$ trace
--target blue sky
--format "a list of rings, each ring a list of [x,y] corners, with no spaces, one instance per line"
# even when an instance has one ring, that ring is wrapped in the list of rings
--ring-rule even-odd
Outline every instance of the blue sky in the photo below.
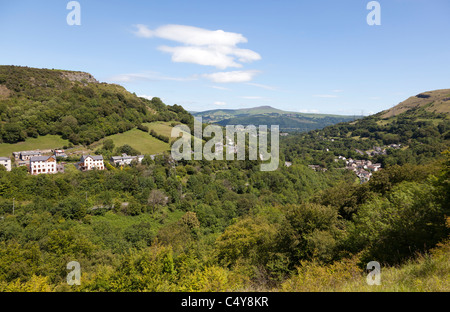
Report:
[[[410,96],[426,91],[450,87],[450,0],[390,0],[378,1],[381,6],[381,25],[369,26],[366,21],[368,0],[320,0],[312,1],[290,0],[248,0],[206,1],[188,0],[120,1],[80,0],[81,12],[81,26],[71,26],[66,23],[68,1],[6,1],[0,0],[0,64],[87,71],[101,81],[120,84],[140,96],[159,97],[167,104],[179,104],[189,110],[197,111],[220,108],[240,108],[267,105],[291,111],[345,114],[370,114],[392,107]]]

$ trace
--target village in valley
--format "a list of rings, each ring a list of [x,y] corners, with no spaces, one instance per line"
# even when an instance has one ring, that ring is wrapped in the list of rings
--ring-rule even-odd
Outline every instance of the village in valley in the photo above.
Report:
[[[357,159],[347,158],[341,155],[340,155],[334,159],[335,162],[344,161],[346,166],[343,168],[339,168],[353,171],[359,179],[361,184],[369,181],[373,173],[382,169],[382,163],[374,163],[370,160],[364,159]],[[355,149],[355,152],[361,155],[366,155],[369,157],[380,155],[387,155],[387,149],[400,149],[402,144],[391,144],[384,147],[374,146],[372,150],[362,151],[358,149]],[[309,168],[315,171],[324,172],[328,169],[319,165],[308,165]],[[286,161],[285,166],[289,167],[292,163]],[[327,153],[331,150],[327,149]]]
[[[22,166],[26,166],[30,175],[47,174],[64,173],[65,166],[69,164],[63,160],[68,157],[63,149],[50,149],[48,150],[34,150],[13,152],[12,155],[14,159],[14,166],[18,167]],[[374,163],[370,160],[364,159],[356,159],[348,158],[340,155],[333,160],[337,162],[341,161],[345,162],[345,167],[338,169],[344,169],[353,171],[360,181],[361,184],[369,181],[373,173],[382,169],[382,163]],[[89,155],[82,155],[79,161],[73,164],[79,171],[100,170],[104,170],[106,166],[104,159],[102,155]],[[118,156],[113,156],[109,159],[109,163],[115,167],[121,167],[129,165],[133,162],[137,163],[141,163],[144,158],[144,155],[131,156],[124,153]],[[401,144],[392,144],[384,147],[374,146],[372,150],[363,151],[355,149],[356,153],[370,157],[378,155],[387,155],[387,148],[397,149],[401,148]],[[10,157],[0,157],[0,164],[6,168],[6,171],[11,171],[13,164]],[[324,172],[328,169],[318,165],[307,165],[310,169],[320,172]],[[216,146],[216,151],[222,151],[224,145]],[[285,162],[285,167],[290,167],[293,162]],[[233,147],[232,142],[228,142],[227,147]],[[153,160],[156,155],[149,155]],[[237,153],[236,149],[231,152]]]
[[[14,163],[11,162],[11,158],[7,157],[0,157],[0,165],[3,165],[7,171],[11,171],[13,165],[17,167],[26,166],[30,175],[47,174],[64,173],[65,167],[70,163],[63,161],[68,157],[63,149],[49,149],[47,150],[34,150],[13,152]],[[345,162],[345,167],[338,169],[344,169],[353,171],[360,181],[361,184],[369,181],[373,173],[382,169],[382,163],[374,163],[370,160],[364,159],[356,159],[348,158],[340,155],[333,160],[337,162],[341,161]],[[83,154],[78,162],[73,164],[79,171],[100,170],[104,170],[106,166],[104,159],[102,155],[85,155]],[[144,155],[131,156],[124,153],[118,156],[113,156],[109,159],[109,163],[115,167],[121,167],[129,165],[133,162],[137,163],[141,163],[144,158]],[[362,156],[373,157],[379,155],[386,155],[389,148],[394,149],[400,149],[402,144],[392,144],[382,147],[374,146],[372,150],[363,151],[355,149],[356,153]],[[308,165],[309,168],[318,172],[324,172],[328,169],[318,165]],[[234,148],[230,151],[236,153],[237,149],[233,146],[233,142],[228,142],[226,146]],[[216,145],[216,152],[222,152],[224,147],[222,144]],[[285,167],[290,167],[293,162],[285,162]],[[153,160],[156,155],[149,155]],[[331,151],[327,148],[327,152]]]
[[[6,169],[6,171],[11,171],[13,166],[19,167],[24,166],[28,167],[28,172],[32,175],[47,174],[64,173],[67,162],[63,161],[58,162],[58,160],[63,160],[68,157],[63,149],[59,149],[49,150],[34,150],[13,152],[14,163],[13,164],[10,157],[0,157],[0,165],[3,165]],[[79,162],[73,164],[79,171],[100,170],[104,170],[106,166],[102,155],[82,155]],[[129,165],[134,161],[140,164],[144,158],[144,155],[131,156],[126,154],[123,154],[119,156],[112,156],[109,161],[111,165],[118,167],[122,166]],[[153,160],[156,155],[150,155]]]

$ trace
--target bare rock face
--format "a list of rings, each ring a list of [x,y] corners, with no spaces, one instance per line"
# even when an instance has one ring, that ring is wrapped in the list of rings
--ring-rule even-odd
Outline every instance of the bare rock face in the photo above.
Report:
[[[91,74],[83,72],[63,72],[63,76],[69,80],[71,81],[75,81],[87,83],[99,83]]]

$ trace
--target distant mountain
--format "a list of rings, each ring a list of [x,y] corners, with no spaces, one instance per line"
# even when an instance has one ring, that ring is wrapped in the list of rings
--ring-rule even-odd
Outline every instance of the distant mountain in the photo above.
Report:
[[[190,112],[195,117],[202,117],[204,123],[215,123],[222,126],[231,125],[279,125],[281,131],[294,132],[301,132],[319,129],[342,122],[353,121],[362,116],[347,116],[324,114],[314,114],[295,112],[285,111],[268,106],[261,106],[259,107],[240,109],[219,109],[200,112]]]

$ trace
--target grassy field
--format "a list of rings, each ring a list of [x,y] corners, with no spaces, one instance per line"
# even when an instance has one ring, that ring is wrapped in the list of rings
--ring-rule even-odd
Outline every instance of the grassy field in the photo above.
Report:
[[[159,122],[145,123],[143,125],[148,127],[150,129],[148,130],[153,130],[157,132],[159,134],[164,135],[170,137],[172,129],[171,122],[169,122],[157,121]]]
[[[177,138],[171,138],[171,134],[172,130],[171,122],[161,122],[163,121],[159,122],[145,123],[143,125],[148,127],[150,131],[151,130],[154,130],[157,134],[166,136],[170,138],[170,142],[171,142]]]
[[[116,147],[118,147],[127,144],[129,145],[143,154],[152,154],[150,155],[161,153],[170,150],[170,145],[153,137],[149,134],[137,129],[133,129],[126,132],[109,136],[91,145],[91,149],[94,149],[106,139],[112,139]]]
[[[179,138],[172,138],[171,135],[173,127],[171,125],[172,122],[166,122],[161,121],[157,122],[147,123],[142,124],[146,126],[150,129],[148,130],[153,130],[158,134],[166,136],[170,138],[170,142],[172,142],[178,139]]]
[[[363,271],[357,265],[357,258],[345,260],[326,266],[323,266],[317,263],[306,263],[298,269],[298,274],[283,283],[282,287],[282,291],[294,292],[367,292],[448,292],[450,289],[450,257],[450,241],[447,241],[429,253],[421,255],[400,266],[386,267],[381,267],[380,281],[382,285],[370,285],[366,282],[368,273]]]
[[[0,156],[4,157],[11,156],[12,152],[28,150],[34,150],[38,149],[42,150],[47,149],[54,149],[61,148],[64,146],[69,144],[69,141],[63,139],[57,135],[47,135],[45,136],[41,136],[37,138],[30,138],[26,139],[26,141],[13,144],[4,143],[0,144]]]

